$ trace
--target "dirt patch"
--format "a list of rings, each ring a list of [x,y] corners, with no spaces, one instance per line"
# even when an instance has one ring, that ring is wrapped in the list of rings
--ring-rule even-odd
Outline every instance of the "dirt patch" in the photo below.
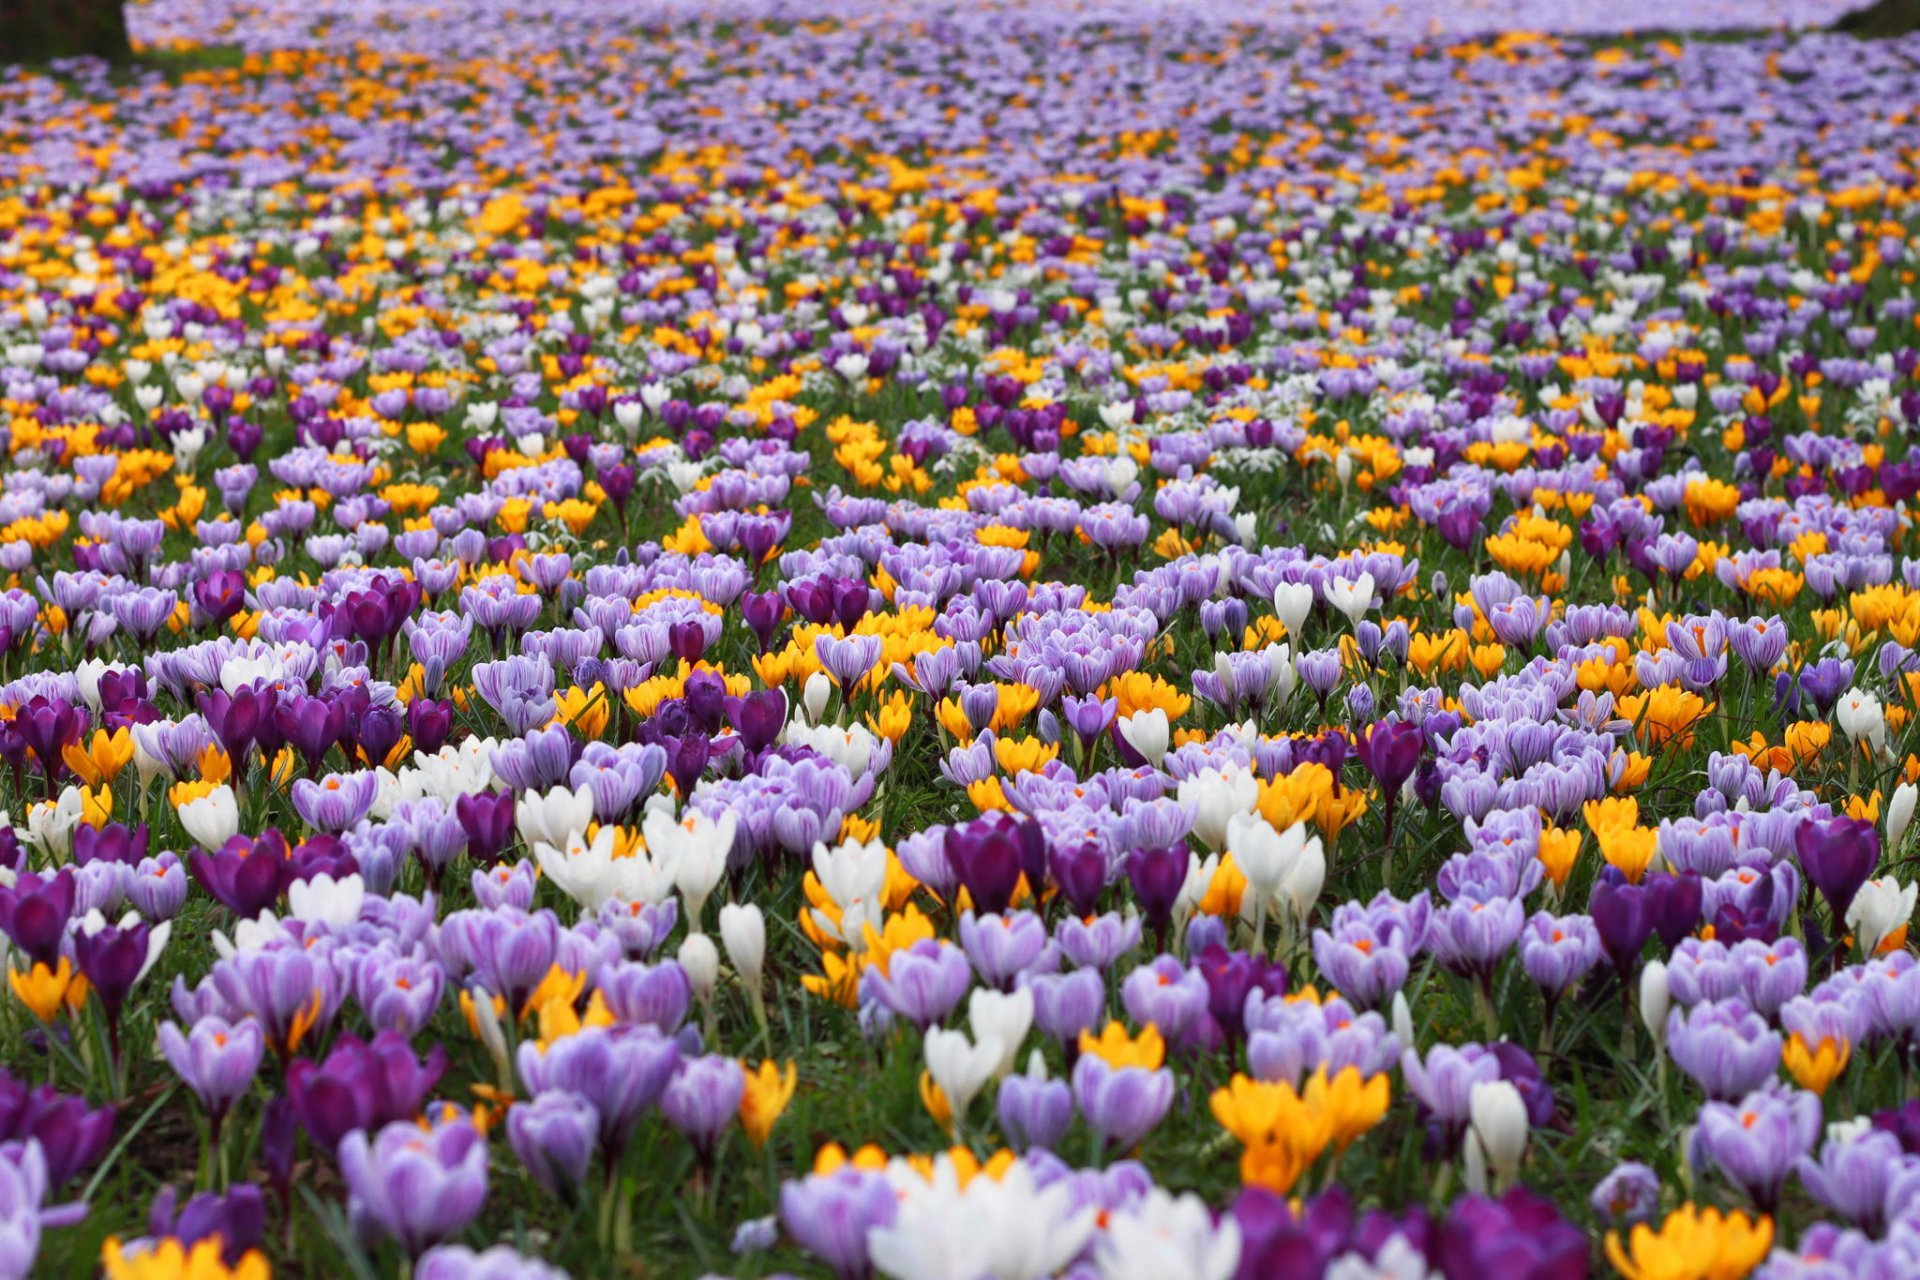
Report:
[[[1849,12],[1834,24],[1835,31],[1867,38],[1885,38],[1905,35],[1920,30],[1920,0],[1878,0],[1878,2]]]

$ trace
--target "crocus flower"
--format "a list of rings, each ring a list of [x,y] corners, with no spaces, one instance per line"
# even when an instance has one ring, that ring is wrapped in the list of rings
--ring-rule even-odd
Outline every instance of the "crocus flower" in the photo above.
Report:
[[[249,1091],[266,1045],[258,1022],[250,1017],[233,1024],[212,1014],[197,1020],[185,1034],[173,1022],[161,1022],[158,1031],[159,1043],[167,1061],[207,1111],[215,1133],[233,1104]]]
[[[667,1120],[690,1140],[703,1160],[710,1158],[722,1132],[740,1107],[746,1084],[741,1065],[732,1058],[721,1055],[706,1055],[683,1059],[661,1097],[661,1109]]]
[[[1872,874],[1880,855],[1879,835],[1871,822],[1843,817],[1824,819],[1808,819],[1802,822],[1794,834],[1794,850],[1808,880],[1827,900],[1835,924],[1843,922],[1856,894]]]
[[[380,1129],[371,1139],[360,1129],[347,1134],[339,1146],[340,1168],[349,1190],[349,1209],[355,1222],[395,1241],[410,1258],[462,1231],[477,1217],[487,1197],[487,1143],[471,1122],[461,1119],[423,1129],[413,1121],[397,1121]]]
[[[802,1248],[825,1264],[839,1280],[863,1280],[872,1273],[867,1243],[871,1232],[894,1221],[900,1202],[883,1174],[843,1163],[836,1168],[783,1184],[779,1210],[783,1225]]]
[[[610,1164],[618,1161],[641,1114],[656,1104],[673,1076],[680,1057],[678,1044],[652,1027],[587,1028],[545,1046],[525,1041],[519,1047],[518,1064],[520,1075],[533,1097],[554,1089],[575,1093],[592,1106],[599,1119],[599,1146]]]
[[[1700,1086],[1710,1099],[1726,1101],[1742,1097],[1773,1076],[1779,1065],[1782,1039],[1765,1021],[1736,1001],[1704,1001],[1688,1011],[1673,1010],[1667,1020],[1667,1048],[1675,1063]]]
[[[565,1090],[555,1089],[511,1108],[507,1115],[508,1138],[516,1155],[544,1190],[555,1196],[569,1197],[577,1195],[585,1185],[598,1144],[599,1116],[583,1097]]]
[[[1712,1163],[1763,1212],[1771,1213],[1796,1162],[1811,1152],[1820,1135],[1822,1112],[1816,1095],[1776,1084],[1747,1094],[1738,1104],[1710,1100],[1701,1109],[1689,1157],[1695,1164]]]

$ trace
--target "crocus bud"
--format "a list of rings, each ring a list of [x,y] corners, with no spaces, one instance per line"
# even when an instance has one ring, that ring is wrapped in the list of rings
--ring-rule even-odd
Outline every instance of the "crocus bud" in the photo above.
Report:
[[[1408,1002],[1403,991],[1395,991],[1390,1010],[1392,1032],[1403,1050],[1414,1049],[1416,1043],[1413,1023]]]
[[[802,705],[809,723],[818,724],[821,720],[832,690],[832,682],[824,673],[816,672],[807,678],[803,688]]]
[[[1510,1185],[1517,1176],[1528,1143],[1529,1124],[1526,1106],[1516,1087],[1507,1080],[1482,1081],[1473,1086],[1470,1096],[1471,1129],[1495,1177],[1501,1184]]]
[[[720,911],[720,931],[727,955],[745,986],[753,991],[761,986],[766,941],[764,915],[757,905],[726,904]]]
[[[1888,806],[1886,817],[1886,846],[1889,853],[1896,851],[1910,824],[1915,810],[1916,800],[1920,798],[1920,789],[1910,782],[1904,782],[1895,788]]]
[[[1298,636],[1313,606],[1314,600],[1314,589],[1309,583],[1284,583],[1275,588],[1274,605],[1276,616],[1283,626],[1289,638]]]
[[[711,999],[718,981],[719,953],[711,938],[703,934],[693,934],[686,938],[679,949],[677,956],[696,998],[705,1003]]]
[[[1657,1045],[1664,1048],[1668,1013],[1671,1001],[1665,962],[1656,959],[1648,962],[1641,973],[1639,1010],[1642,1021]]]

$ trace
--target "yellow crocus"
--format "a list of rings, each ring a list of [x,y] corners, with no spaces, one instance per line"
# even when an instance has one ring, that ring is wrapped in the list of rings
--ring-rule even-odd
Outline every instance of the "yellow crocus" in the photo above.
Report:
[[[223,1240],[217,1234],[200,1239],[189,1248],[176,1238],[168,1237],[136,1253],[128,1253],[117,1238],[108,1238],[102,1249],[102,1267],[107,1280],[271,1280],[271,1266],[258,1249],[247,1251],[231,1269],[223,1261]]]
[[[742,1065],[746,1080],[739,1111],[740,1123],[755,1149],[763,1146],[795,1093],[798,1079],[796,1065],[790,1060],[782,1068],[771,1059],[762,1061],[758,1068],[749,1069],[743,1060]]]
[[[1742,1280],[1764,1259],[1773,1245],[1774,1223],[1764,1214],[1755,1219],[1742,1212],[1723,1214],[1716,1208],[1699,1209],[1687,1202],[1667,1216],[1657,1232],[1644,1223],[1633,1227],[1624,1246],[1617,1231],[1608,1232],[1605,1243],[1606,1255],[1625,1280]]]
[[[1135,1067],[1150,1071],[1158,1069],[1165,1060],[1165,1043],[1157,1028],[1149,1023],[1137,1036],[1129,1037],[1123,1025],[1117,1021],[1110,1021],[1097,1037],[1083,1030],[1078,1041],[1080,1052],[1098,1057],[1115,1069]]]

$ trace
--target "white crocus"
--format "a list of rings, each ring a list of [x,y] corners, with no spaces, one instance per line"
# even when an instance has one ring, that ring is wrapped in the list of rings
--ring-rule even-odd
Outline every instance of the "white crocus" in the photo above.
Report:
[[[1211,851],[1220,849],[1225,839],[1228,820],[1235,814],[1252,812],[1258,798],[1258,784],[1251,770],[1235,765],[1224,768],[1202,768],[1178,784],[1177,799],[1182,806],[1192,806],[1194,813],[1193,832]]]
[[[1884,752],[1886,744],[1886,720],[1884,708],[1875,695],[1856,687],[1844,694],[1835,708],[1836,720],[1852,744],[1866,743],[1876,756]]]
[[[1920,883],[1903,885],[1893,876],[1870,879],[1858,891],[1845,916],[1845,923],[1854,934],[1864,954],[1872,957],[1891,941],[1896,947],[1904,941],[1905,931],[1912,917],[1920,890]]]
[[[574,790],[558,785],[544,794],[530,790],[517,797],[514,815],[517,829],[527,847],[535,849],[540,843],[563,848],[574,836],[584,834],[593,820],[593,795],[589,786],[583,784]]]
[[[1291,908],[1295,931],[1304,930],[1324,885],[1327,869],[1324,851],[1320,840],[1316,837],[1305,843],[1300,857],[1284,881],[1283,890]]]
[[[710,1003],[718,982],[719,960],[718,951],[711,938],[704,934],[693,934],[686,938],[676,954],[676,959],[686,973],[692,993],[704,1006]]]
[[[84,797],[79,787],[67,786],[54,801],[44,801],[30,806],[27,812],[27,822],[23,837],[25,843],[44,852],[53,863],[64,863],[69,855],[73,833],[84,817]]]
[[[1003,1077],[1012,1071],[1020,1048],[1026,1039],[1034,1018],[1034,1003],[1032,991],[1024,987],[1012,993],[1005,993],[986,988],[976,988],[968,998],[969,1023],[976,1040],[981,1043],[995,1042],[1002,1046],[1002,1055],[992,1074]]]
[[[1254,924],[1254,951],[1264,953],[1264,933],[1267,911],[1302,854],[1306,840],[1305,823],[1295,823],[1284,833],[1278,831],[1263,817],[1256,813],[1236,813],[1228,819],[1226,837],[1227,849],[1239,870],[1247,879]]]
[[[824,842],[816,842],[812,856],[812,867],[821,887],[835,904],[843,907],[856,900],[881,898],[885,889],[888,869],[888,850],[878,840],[866,841],[848,839],[830,849]]]
[[[704,904],[726,871],[728,857],[733,846],[738,816],[730,811],[717,820],[689,806],[677,822],[660,808],[648,811],[641,827],[650,852],[672,868],[674,882],[686,908],[690,932],[702,933],[701,917]]]
[[[963,1128],[966,1112],[985,1084],[993,1077],[1006,1054],[1001,1042],[989,1037],[974,1043],[965,1032],[936,1026],[928,1029],[925,1036],[924,1051],[928,1072],[948,1101],[956,1130]]]
[[[332,875],[323,873],[304,880],[293,881],[287,892],[290,917],[309,924],[321,924],[332,930],[344,929],[358,920],[366,895],[363,878],[355,873],[336,880]]]
[[[999,1177],[977,1176],[963,1180],[948,1154],[936,1157],[930,1178],[904,1168],[889,1175],[902,1199],[891,1222],[868,1233],[869,1256],[876,1272],[900,1280],[970,1280],[991,1275],[996,1280],[1035,1280],[1058,1273],[1080,1254],[1096,1229],[1095,1208],[1075,1208],[1073,1179],[1058,1179],[1041,1188],[1025,1160],[1015,1160]]]
[[[1306,583],[1284,583],[1275,588],[1273,600],[1276,616],[1282,624],[1288,637],[1298,637],[1312,609],[1314,601],[1314,591],[1311,585]]]
[[[235,793],[229,785],[221,784],[205,795],[178,807],[176,814],[187,833],[202,850],[217,851],[239,831],[239,815]]]
[[[1372,606],[1375,583],[1371,573],[1363,572],[1351,581],[1343,575],[1336,575],[1325,589],[1328,603],[1346,617],[1351,625],[1356,626]]]
[[[1886,829],[1886,847],[1890,853],[1897,851],[1911,823],[1916,808],[1916,800],[1920,800],[1920,789],[1910,782],[1902,782],[1893,792],[1889,802],[1885,821]]]
[[[1666,963],[1657,959],[1648,962],[1641,972],[1639,1011],[1643,1023],[1658,1046],[1665,1047],[1667,1017],[1671,1002]]]
[[[1217,1219],[1200,1197],[1189,1192],[1177,1197],[1156,1186],[1128,1209],[1111,1216],[1097,1247],[1096,1262],[1101,1280],[1227,1280],[1236,1273],[1242,1243],[1237,1221],[1229,1214]]]
[[[570,898],[589,912],[597,912],[610,900],[619,897],[632,901],[644,900],[643,896],[629,891],[627,869],[617,863],[645,864],[644,858],[615,859],[617,829],[610,825],[601,827],[590,841],[582,831],[574,831],[563,837],[557,845],[542,838],[533,843],[535,861],[546,877]]]
[[[1502,1186],[1511,1185],[1516,1178],[1527,1147],[1530,1129],[1526,1106],[1517,1088],[1507,1080],[1477,1082],[1470,1091],[1469,1106],[1471,1125],[1495,1177]]]
[[[758,1023],[764,1026],[766,1019],[763,989],[763,970],[766,945],[766,932],[764,914],[758,905],[730,903],[722,906],[719,915],[720,934],[728,957],[746,990]]]
[[[1169,717],[1164,709],[1152,708],[1134,712],[1131,716],[1121,717],[1116,723],[1121,736],[1150,766],[1159,767],[1170,745],[1171,731]]]

